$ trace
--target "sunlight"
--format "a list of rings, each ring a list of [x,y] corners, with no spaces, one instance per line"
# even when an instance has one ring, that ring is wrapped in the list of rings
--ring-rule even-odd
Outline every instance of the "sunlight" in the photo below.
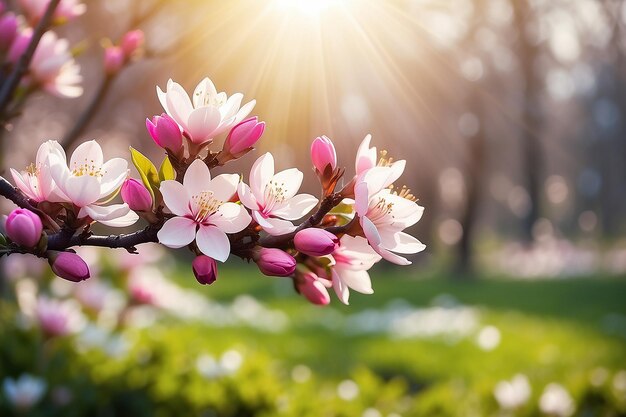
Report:
[[[281,12],[288,13],[297,12],[309,18],[317,18],[322,13],[328,9],[336,7],[342,7],[350,3],[350,0],[275,0],[275,5]]]

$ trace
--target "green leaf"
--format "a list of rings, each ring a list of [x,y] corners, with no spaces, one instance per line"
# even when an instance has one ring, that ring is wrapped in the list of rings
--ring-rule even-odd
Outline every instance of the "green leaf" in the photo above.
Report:
[[[159,177],[161,181],[170,180],[175,180],[176,176],[176,173],[170,161],[168,156],[166,156],[161,165],[159,171]]]
[[[142,181],[150,193],[155,202],[155,194],[158,194],[158,191],[160,183],[158,171],[154,165],[149,159],[134,148],[130,147],[131,159],[141,177]]]

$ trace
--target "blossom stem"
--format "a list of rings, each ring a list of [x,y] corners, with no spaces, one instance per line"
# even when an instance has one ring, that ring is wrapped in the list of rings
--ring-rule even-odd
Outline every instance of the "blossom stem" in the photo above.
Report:
[[[31,39],[24,53],[19,58],[12,71],[0,88],[0,118],[5,119],[5,112],[10,103],[14,93],[21,79],[26,73],[41,38],[50,25],[55,11],[61,0],[51,0],[48,5],[46,10],[43,16],[35,28]]]

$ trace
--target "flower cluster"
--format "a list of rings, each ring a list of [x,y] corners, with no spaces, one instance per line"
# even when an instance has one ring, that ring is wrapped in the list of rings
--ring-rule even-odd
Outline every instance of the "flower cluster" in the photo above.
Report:
[[[59,38],[55,32],[49,30],[43,34],[37,46],[30,62],[26,76],[21,79],[22,86],[26,91],[39,87],[51,94],[62,97],[79,97],[82,93],[80,67],[74,59],[69,43],[66,39]],[[13,12],[5,10],[4,6],[0,4],[0,52],[5,55],[10,66],[16,65],[28,47],[33,37],[33,29],[38,23],[48,6],[49,0],[21,0],[19,4],[24,15],[17,15]],[[57,8],[53,17],[55,23],[59,24],[68,21],[85,12],[85,5],[73,0],[62,0]]]
[[[322,305],[330,303],[329,288],[333,288],[341,302],[348,304],[350,289],[366,294],[373,292],[368,270],[382,258],[399,265],[411,264],[403,255],[416,253],[424,249],[425,245],[403,231],[420,220],[423,211],[407,188],[393,185],[404,172],[405,160],[396,161],[370,145],[371,136],[367,135],[358,149],[353,177],[344,181],[345,169],[338,167],[336,151],[332,141],[324,136],[314,139],[311,148],[311,160],[322,189],[319,198],[299,191],[305,175],[296,168],[277,170],[271,153],[264,153],[253,163],[247,179],[238,173],[211,174],[213,169],[246,155],[263,135],[265,124],[256,117],[248,117],[255,104],[253,100],[242,106],[243,94],[218,93],[212,81],[206,78],[199,83],[190,97],[180,84],[170,80],[165,92],[157,88],[158,97],[166,113],[146,120],[146,127],[155,144],[164,150],[165,156],[158,169],[146,156],[131,147],[131,159],[139,174],[139,179],[130,178],[127,160],[120,158],[105,160],[98,142],[89,141],[78,146],[68,161],[62,147],[56,141],[47,141],[40,146],[35,162],[23,171],[10,170],[20,194],[11,197],[21,207],[10,214],[6,222],[3,254],[30,253],[48,259],[55,274],[72,281],[82,281],[90,276],[87,264],[70,249],[74,246],[99,246],[127,249],[131,254],[139,243],[158,242],[170,248],[189,248],[196,256],[191,268],[200,284],[212,284],[218,278],[218,262],[225,262],[231,254],[255,263],[264,275],[292,278],[297,291],[312,303]],[[145,228],[133,233],[110,236],[94,236],[90,230],[95,222],[114,227],[132,226],[140,218],[148,224]],[[214,149],[214,139],[225,134],[221,150]],[[119,192],[123,203],[112,202]]]

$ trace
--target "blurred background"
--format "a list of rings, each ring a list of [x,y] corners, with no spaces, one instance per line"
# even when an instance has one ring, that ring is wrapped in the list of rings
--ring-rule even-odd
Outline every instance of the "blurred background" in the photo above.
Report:
[[[280,169],[298,166],[305,174],[304,190],[316,194],[318,185],[309,168],[309,145],[322,133],[334,140],[342,164],[352,176],[356,148],[367,133],[373,134],[373,144],[408,163],[402,179],[427,210],[411,232],[428,246],[404,269],[383,265],[371,271],[374,295],[353,294],[350,306],[311,307],[293,292],[290,282],[261,276],[254,267],[235,260],[221,268],[218,281],[208,288],[196,285],[183,252],[171,256],[149,246],[139,258],[115,252],[84,251],[97,266],[96,278],[78,286],[38,278],[40,265],[13,255],[5,265],[14,288],[17,309],[6,303],[0,328],[0,375],[14,382],[28,374],[45,387],[25,410],[36,415],[177,415],[182,409],[199,416],[287,415],[389,417],[421,415],[478,416],[493,415],[626,416],[626,191],[626,4],[620,0],[202,0],[90,0],[85,15],[56,30],[73,43],[84,79],[82,97],[63,100],[41,94],[30,97],[24,112],[8,128],[5,166],[26,167],[43,139],[62,139],[70,148],[87,139],[97,139],[108,156],[126,156],[129,144],[157,160],[161,156],[145,130],[145,118],[162,112],[154,90],[172,78],[190,91],[207,75],[220,90],[258,100],[254,113],[268,124],[258,150],[224,169],[246,175],[256,156],[271,150]],[[104,83],[101,39],[116,39],[136,27],[145,31],[144,56]],[[64,331],[51,336],[40,309],[63,316]],[[79,129],[71,130],[97,96],[98,112]],[[4,386],[3,413],[16,409]]]

